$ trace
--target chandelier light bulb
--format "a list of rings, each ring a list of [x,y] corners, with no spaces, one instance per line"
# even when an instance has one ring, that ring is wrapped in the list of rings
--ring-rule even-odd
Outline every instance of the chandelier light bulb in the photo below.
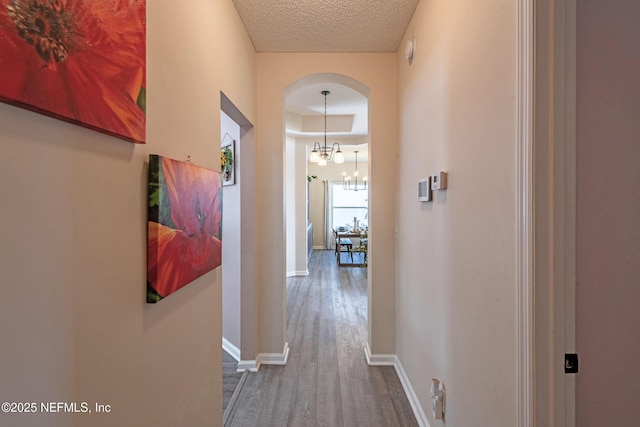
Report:
[[[319,156],[318,152],[319,151],[314,148],[311,153],[309,161],[313,163],[317,163],[318,161]]]
[[[359,151],[354,151],[355,157],[355,170],[353,174],[353,181],[351,180],[351,176],[346,176],[346,173],[343,173],[343,188],[346,190],[352,190],[356,191],[361,190],[367,190],[367,182],[368,178],[366,175],[363,179],[360,184],[358,181],[359,174],[358,167],[358,155]]]

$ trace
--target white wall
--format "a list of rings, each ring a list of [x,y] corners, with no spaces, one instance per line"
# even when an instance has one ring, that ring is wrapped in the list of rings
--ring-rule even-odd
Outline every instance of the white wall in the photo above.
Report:
[[[308,274],[307,265],[307,230],[306,207],[306,146],[302,143],[298,143],[295,137],[287,136],[285,142],[285,165],[286,169],[285,176],[286,182],[285,189],[286,195],[285,199],[286,207],[285,213],[286,217],[286,277],[297,276],[303,276]]]
[[[285,140],[285,167],[286,173],[285,180],[285,221],[286,225],[285,229],[286,237],[286,273],[287,277],[291,276],[295,276],[296,266],[296,229],[295,225],[296,221],[296,212],[295,207],[296,203],[295,180],[295,172],[296,168],[295,161],[295,138],[287,136]]]
[[[296,231],[295,272],[296,275],[308,275],[307,261],[308,257],[307,236],[307,208],[306,204],[307,196],[307,171],[306,148],[304,144],[296,143],[294,147],[294,160],[295,166],[293,175],[294,181],[295,203],[295,220],[294,227]]]
[[[2,426],[63,426],[89,424],[94,427],[120,425],[187,426],[221,426],[221,269],[209,273],[155,305],[146,305],[147,164],[149,152],[184,160],[190,154],[194,163],[214,169],[219,169],[219,94],[222,89],[252,121],[255,117],[256,66],[254,50],[231,1],[194,1],[184,8],[169,0],[147,1],[147,145],[137,145],[96,132],[0,103],[0,234],[0,340],[2,344],[0,391],[3,401],[84,401],[111,404],[112,412],[107,415],[2,415]]]
[[[241,244],[241,207],[242,167],[240,131],[240,126],[221,110],[220,115],[220,141],[224,140],[227,133],[235,142],[235,185],[223,186],[223,214],[222,231],[223,241],[222,264],[222,336],[239,350],[241,346]]]
[[[578,0],[577,5],[577,155],[576,348],[579,356],[580,370],[576,377],[576,426],[582,427],[638,425],[640,417],[640,367],[637,362],[640,346],[638,338],[640,290],[640,130],[640,84],[638,78],[640,67],[638,24],[640,20],[640,3],[634,1]]]
[[[398,239],[396,243],[397,353],[432,426],[442,425],[431,417],[430,378],[439,378],[447,387],[446,426],[470,426],[513,427],[516,423],[515,351],[516,347],[515,314],[515,150],[516,2],[509,0],[464,0],[455,2],[428,0],[419,3],[405,38],[415,37],[416,53],[412,66],[405,61],[403,48],[398,52],[400,134],[397,217]],[[416,200],[416,181],[440,170],[449,171],[449,189],[434,193],[434,202],[422,203]]]

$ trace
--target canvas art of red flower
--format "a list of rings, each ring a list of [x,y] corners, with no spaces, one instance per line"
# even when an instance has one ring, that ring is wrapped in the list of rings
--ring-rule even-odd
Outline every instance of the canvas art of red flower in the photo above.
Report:
[[[149,166],[149,205],[148,238],[147,303],[155,303],[220,265],[222,249],[221,235],[222,213],[221,173],[190,164],[156,155],[150,155]]]
[[[138,143],[145,143],[146,75],[146,6],[143,0],[0,0],[0,100]]]

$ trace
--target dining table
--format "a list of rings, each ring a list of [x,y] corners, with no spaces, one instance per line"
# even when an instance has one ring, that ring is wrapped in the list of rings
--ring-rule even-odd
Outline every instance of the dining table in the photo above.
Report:
[[[351,228],[339,227],[334,229],[338,241],[343,238],[346,239],[356,238],[360,240],[361,243],[364,238],[366,243],[368,236],[367,231],[362,230],[358,230]],[[353,249],[349,253],[351,262],[343,262],[342,253],[347,253],[339,251],[342,248],[338,248],[337,253],[337,258],[338,266],[366,266],[366,257],[363,256],[363,262],[359,263],[355,263],[353,260]],[[357,249],[359,247],[354,245],[353,247],[359,252]]]

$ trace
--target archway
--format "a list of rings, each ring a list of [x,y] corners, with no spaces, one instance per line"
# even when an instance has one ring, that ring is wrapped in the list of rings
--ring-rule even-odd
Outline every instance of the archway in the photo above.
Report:
[[[327,188],[342,179],[343,170],[354,168],[354,150],[359,152],[359,164],[363,175],[371,176],[367,153],[371,139],[369,129],[369,87],[348,76],[334,73],[320,73],[306,76],[292,83],[283,90],[283,103],[285,167],[284,197],[285,201],[285,259],[287,277],[304,275],[308,274],[308,262],[311,250],[331,248],[331,215],[327,210]],[[327,144],[338,143],[345,156],[345,164],[338,165],[332,162],[325,166],[310,165],[315,168],[310,172],[308,161],[311,148],[315,141],[323,142],[325,128]],[[325,99],[328,104],[326,122],[324,115]],[[328,97],[323,97],[322,91],[329,91]],[[371,288],[370,275],[367,288]],[[371,292],[366,292],[369,300]]]

